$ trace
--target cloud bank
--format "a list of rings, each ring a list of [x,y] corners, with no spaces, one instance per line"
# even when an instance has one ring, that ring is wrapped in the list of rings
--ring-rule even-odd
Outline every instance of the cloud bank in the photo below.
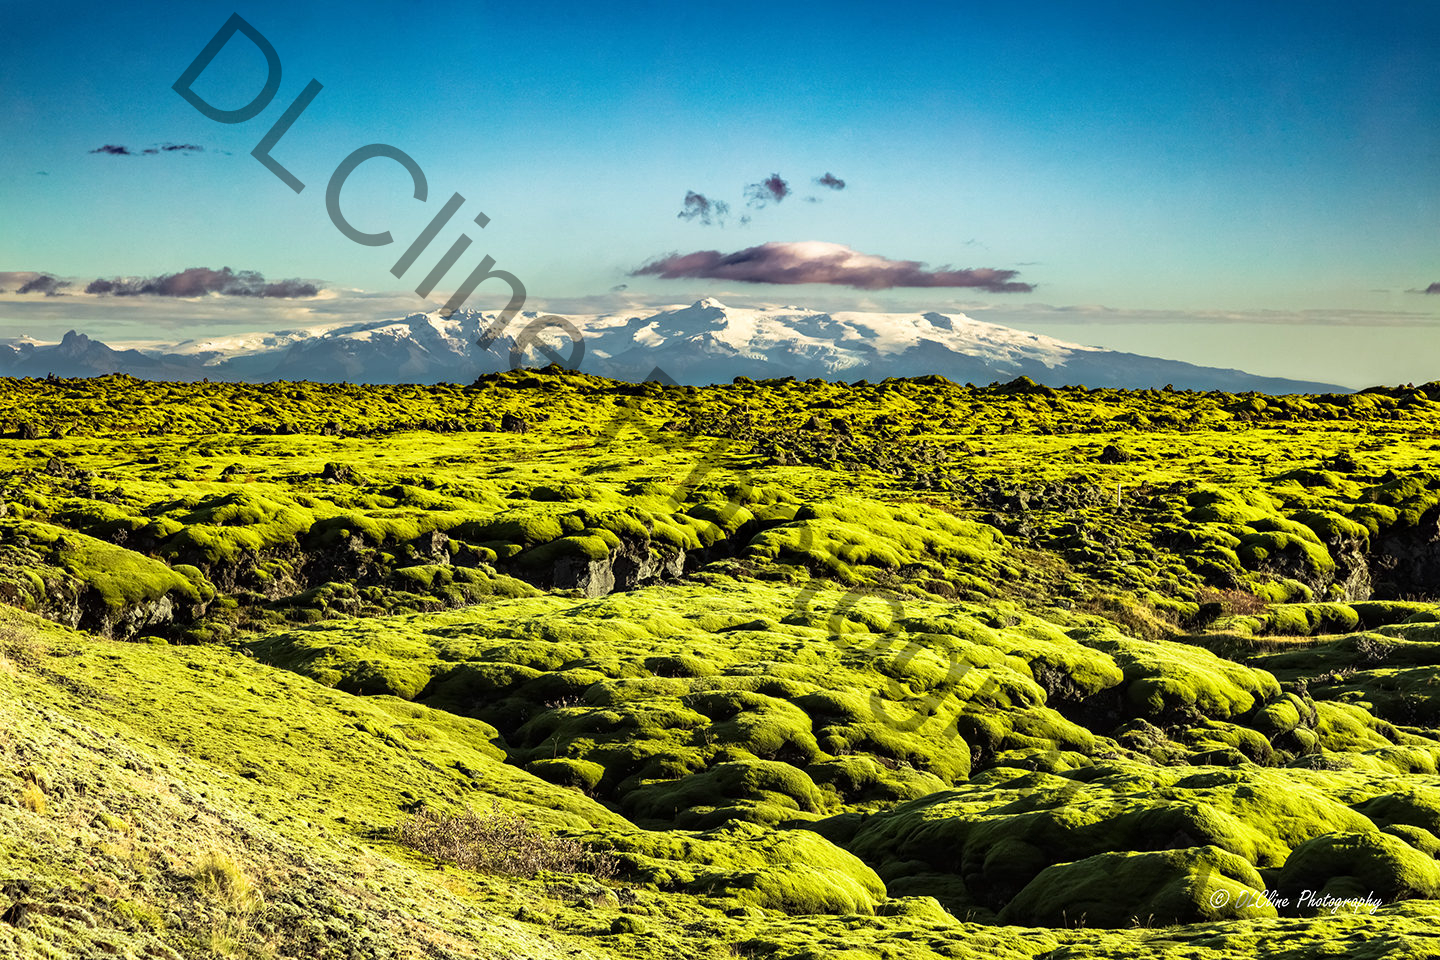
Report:
[[[96,278],[84,287],[84,294],[103,297],[128,297],[147,296],[181,298],[192,298],[213,294],[233,297],[290,299],[315,297],[322,292],[317,282],[292,278],[269,282],[257,271],[234,271],[227,266],[218,270],[201,267],[193,267],[179,272],[150,277]],[[67,296],[72,282],[47,273],[32,271],[0,271],[0,292],[13,287],[13,295]]]
[[[292,279],[269,282],[260,273],[253,271],[234,272],[228,266],[218,270],[194,266],[178,273],[146,278],[131,278],[96,279],[85,287],[86,294],[125,296],[195,297],[213,293],[225,296],[272,298],[313,297],[319,293],[319,287],[314,282]]]
[[[770,242],[726,255],[714,250],[660,257],[633,271],[632,276],[656,276],[666,279],[710,279],[749,283],[788,284],[826,284],[873,291],[898,287],[949,287],[976,288],[998,293],[1029,293],[1034,285],[1014,280],[1018,271],[988,268],[928,270],[919,261],[900,261],[858,252],[840,244],[816,241],[799,242]]]
[[[51,275],[45,274],[36,274],[23,281],[16,291],[19,295],[42,294],[46,296],[64,296],[63,289],[70,286],[70,282],[61,280]]]

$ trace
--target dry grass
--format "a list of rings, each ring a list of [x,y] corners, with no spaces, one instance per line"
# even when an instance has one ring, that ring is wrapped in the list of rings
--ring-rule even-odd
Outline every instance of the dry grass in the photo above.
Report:
[[[1077,605],[1077,612],[1098,616],[1108,620],[1129,636],[1150,640],[1175,640],[1179,632],[1175,616],[1169,611],[1158,610],[1122,597],[1113,595],[1104,595],[1088,599]]]
[[[1259,616],[1265,613],[1269,605],[1264,599],[1243,589],[1214,589],[1206,587],[1199,591],[1196,599],[1203,603],[1211,602],[1220,604],[1222,616]]]
[[[20,793],[20,803],[22,807],[36,814],[43,815],[48,811],[48,802],[44,792],[34,781],[28,781],[22,787]]]
[[[594,851],[579,841],[546,834],[523,817],[500,814],[493,807],[486,813],[446,814],[424,809],[413,814],[397,828],[397,838],[401,843],[427,855],[479,872],[526,877],[532,877],[541,871],[589,874],[601,880],[613,878],[619,866],[612,856]]]
[[[252,912],[258,904],[259,896],[253,882],[228,853],[216,850],[204,855],[190,875],[201,895],[222,905],[228,912],[242,914]]]
[[[13,675],[20,669],[30,669],[35,667],[47,653],[47,649],[40,639],[32,630],[12,622],[0,622],[0,671]]]

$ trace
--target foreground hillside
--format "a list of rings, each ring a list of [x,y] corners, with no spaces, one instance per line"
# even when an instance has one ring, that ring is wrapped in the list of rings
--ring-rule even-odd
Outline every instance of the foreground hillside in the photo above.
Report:
[[[703,388],[624,384],[548,369],[491,376],[468,388],[0,381],[0,647],[0,954],[21,956],[454,957],[1181,957],[1440,956],[1440,605],[1440,386],[1294,397],[1044,388],[1025,380],[976,390],[933,379],[849,385],[787,380]]]

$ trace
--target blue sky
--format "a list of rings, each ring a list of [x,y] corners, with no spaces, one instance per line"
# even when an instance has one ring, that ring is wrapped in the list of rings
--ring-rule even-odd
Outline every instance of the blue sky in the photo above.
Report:
[[[71,297],[0,296],[0,334],[52,338],[77,323],[119,340],[211,326],[261,328],[295,316],[296,303],[138,304],[80,296],[88,280],[227,266],[399,303],[461,229],[475,240],[442,292],[486,253],[523,280],[533,300],[565,305],[590,296],[670,303],[704,296],[817,306],[946,309],[1104,345],[1314,379],[1332,368],[1360,381],[1428,379],[1414,343],[1440,345],[1440,295],[1418,293],[1440,277],[1440,3],[1198,3],[547,5],[468,3],[8,4],[0,46],[0,271],[37,271],[72,280]],[[657,256],[811,241],[841,244],[861,253],[938,268],[1013,270],[1033,291],[1001,294],[980,287],[863,289],[816,283],[793,286],[628,276]],[[206,119],[170,86],[233,11],[273,43],[283,65],[279,95],[255,120],[229,126]],[[398,165],[372,160],[347,182],[343,202],[357,226],[394,233],[390,247],[361,247],[342,236],[325,216],[325,181],[350,150],[375,141],[397,145],[417,160],[430,182],[429,203],[416,202]],[[261,54],[237,36],[195,85],[217,105],[239,105],[263,83]],[[297,196],[248,153],[312,77],[325,86],[274,153],[307,187]],[[402,283],[387,270],[452,191],[468,203]],[[731,204],[725,227],[677,218],[687,190]],[[781,202],[747,209],[744,188],[778,172],[794,191]],[[471,304],[496,310],[507,292],[483,285]],[[829,191],[812,179],[831,171],[847,184]],[[203,146],[203,151],[139,152],[168,144]],[[125,146],[134,156],[89,153],[104,144]],[[492,220],[482,232],[469,219],[482,209]]]

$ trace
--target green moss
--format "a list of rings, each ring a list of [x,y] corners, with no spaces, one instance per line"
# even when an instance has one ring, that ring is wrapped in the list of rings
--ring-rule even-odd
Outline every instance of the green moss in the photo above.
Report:
[[[1378,832],[1361,833],[1335,833],[1315,838],[1297,847],[1286,861],[1277,881],[1284,890],[1317,890],[1323,895],[1343,897],[1355,895],[1358,890],[1387,902],[1413,898],[1440,899],[1440,869],[1432,857],[1415,849],[1398,837]]]
[[[1440,385],[1348,396],[1267,398],[1183,392],[956,386],[939,378],[852,385],[774,381],[689,389],[625,385],[577,375],[518,370],[463,387],[0,382],[0,416],[68,436],[5,447],[0,598],[59,617],[91,609],[114,626],[172,603],[177,619],[140,632],[243,646],[291,675],[218,651],[73,642],[87,654],[44,659],[0,636],[3,728],[46,761],[51,837],[20,807],[0,848],[0,873],[34,875],[36,848],[99,889],[135,890],[138,875],[109,876],[123,860],[76,836],[105,819],[72,808],[71,779],[109,753],[65,754],[66,730],[100,730],[93,742],[189,758],[146,797],[185,804],[179,783],[201,783],[208,800],[200,820],[153,823],[117,807],[124,838],[166,863],[148,836],[191,836],[239,808],[258,864],[287,837],[311,855],[342,835],[340,859],[387,892],[415,935],[339,930],[232,951],[421,953],[438,943],[485,943],[516,955],[704,956],[716,951],[779,957],[1235,956],[1412,949],[1439,917],[1417,900],[1362,918],[1237,918],[1218,925],[1192,912],[1221,884],[1274,886],[1281,870],[1343,870],[1332,891],[1424,872],[1399,846],[1429,858],[1440,846],[1428,790],[1439,760],[1435,604],[1346,600],[1364,587],[1365,552],[1403,541],[1440,498],[1434,437]],[[503,884],[411,863],[382,838],[407,808],[485,806],[493,799],[552,830],[609,847],[623,863],[620,898],[575,876]],[[544,592],[554,561],[675,564],[688,552],[679,582],[643,580],[597,600]],[[297,858],[256,879],[303,916],[355,901],[366,884],[308,886]],[[478,429],[508,412],[531,423],[525,435]],[[1048,930],[1000,925],[1005,910],[1054,924]],[[1322,837],[1389,837],[1324,853]],[[131,767],[86,787],[130,790]],[[1167,914],[1201,922],[1151,933]],[[240,434],[284,423],[298,434]],[[176,939],[188,957],[213,946]]]
[[[171,597],[180,602],[199,602],[207,591],[213,597],[213,590],[193,568],[173,569],[161,562],[89,536],[39,522],[0,520],[0,530],[4,530],[7,537],[24,538],[44,551],[50,562],[96,592],[107,607],[116,613],[133,605],[151,602]]]
[[[1243,667],[1196,648],[1167,642],[1142,643],[1115,635],[1092,643],[1113,656],[1124,672],[1126,701],[1133,710],[1147,717],[1202,715],[1222,719],[1246,714],[1257,705],[1277,698],[1280,693],[1278,682],[1267,672]]]
[[[870,915],[885,896],[885,885],[861,861],[813,833],[805,831],[769,833],[745,824],[712,833],[717,838],[744,844],[748,851],[751,845],[760,862],[698,873],[691,889],[761,908],[781,911],[789,915],[833,914]]]
[[[1214,846],[1151,852],[1108,853],[1046,868],[1000,912],[1000,922],[1044,926],[1123,927],[1141,925],[1165,925],[1276,916],[1276,908],[1263,896],[1264,884],[1259,873],[1243,859]],[[1116,890],[1133,891],[1132,896],[1116,896]]]

